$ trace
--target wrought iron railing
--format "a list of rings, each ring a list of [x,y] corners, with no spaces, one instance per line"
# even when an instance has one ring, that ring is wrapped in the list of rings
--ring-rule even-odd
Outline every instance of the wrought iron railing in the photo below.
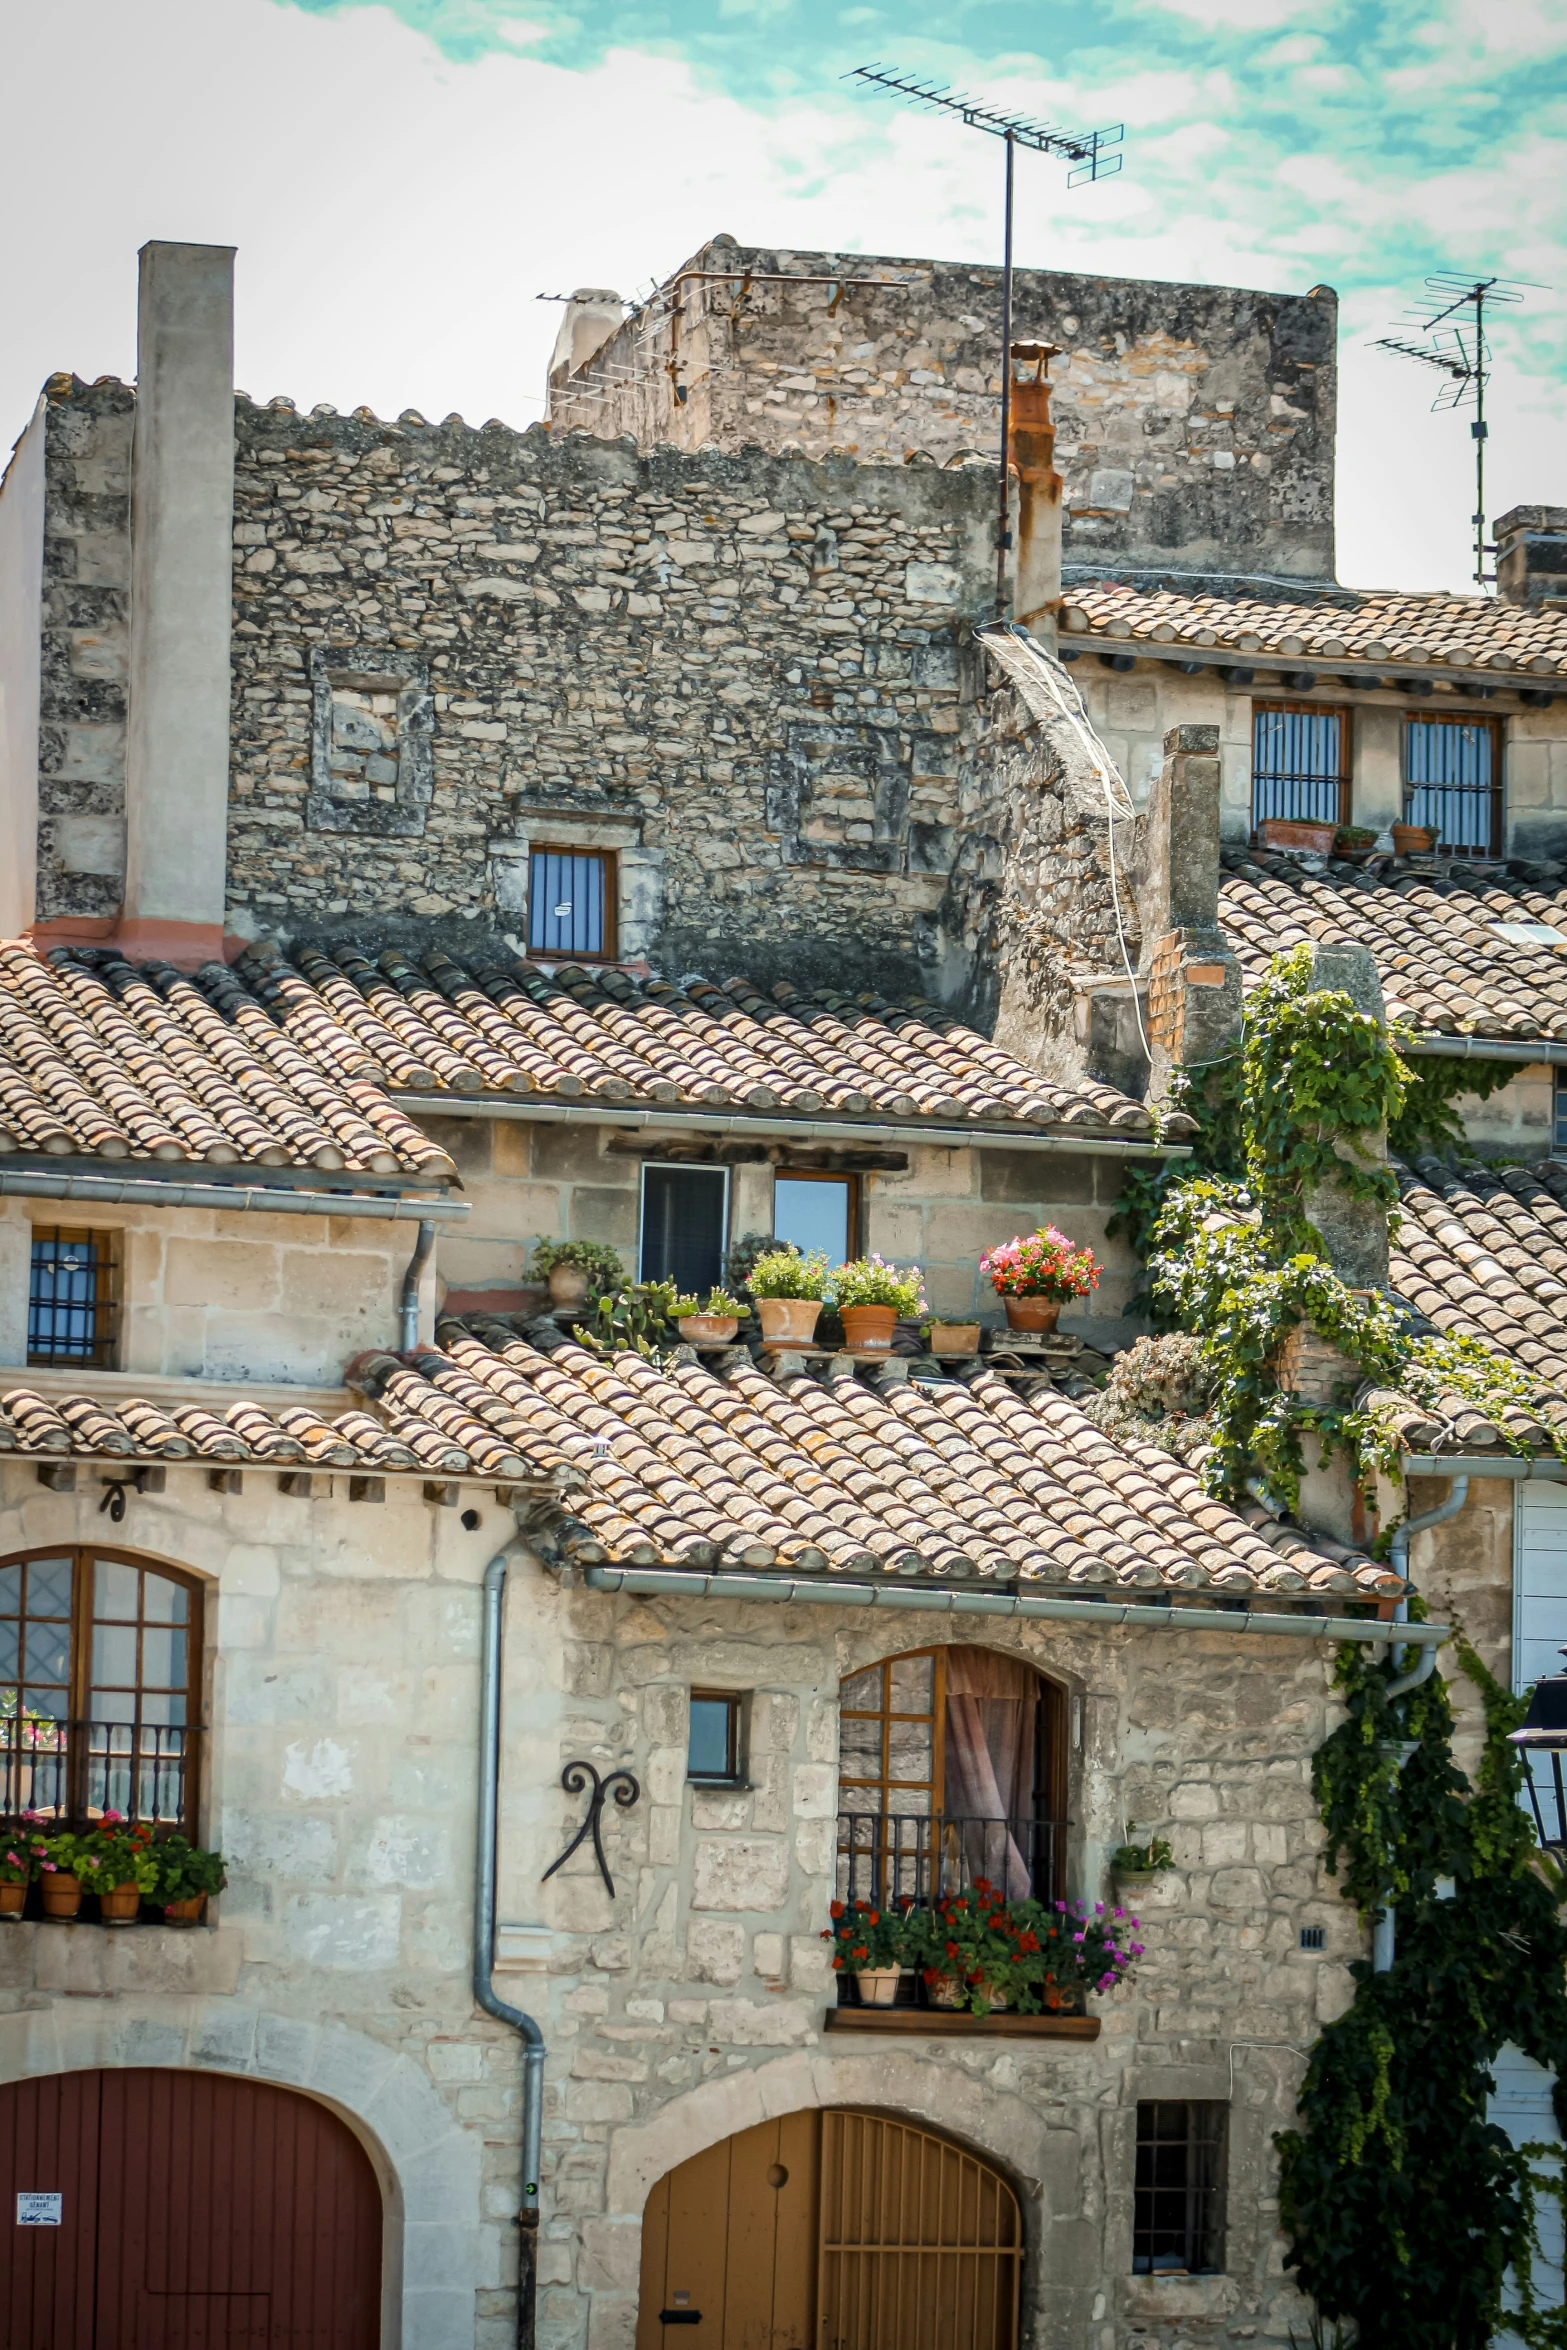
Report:
[[[918,1815],[842,1812],[838,1815],[837,1896],[841,1900],[906,1901],[924,1908],[983,1879],[1010,1897],[1058,1898],[1064,1858],[1066,1822],[1026,1816],[1009,1818],[934,1814]]]
[[[188,1826],[199,1732],[193,1728],[105,1721],[59,1722],[24,1713],[0,1719],[0,1820],[15,1821],[28,1812],[52,1821],[87,1823],[112,1810],[128,1820],[166,1829]]]

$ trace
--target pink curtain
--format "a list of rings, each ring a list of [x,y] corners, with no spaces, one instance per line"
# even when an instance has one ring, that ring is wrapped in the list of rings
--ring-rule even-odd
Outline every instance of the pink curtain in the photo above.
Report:
[[[1032,1891],[1028,1859],[1011,1828],[980,1826],[980,1822],[1017,1822],[1031,1818],[1034,1807],[1035,1737],[1040,1684],[1033,1670],[1019,1661],[981,1649],[951,1647],[946,1657],[945,1777],[943,1809],[949,1818],[971,1824],[946,1831],[948,1844],[962,1850],[969,1877],[986,1876],[1011,1898],[1023,1898]]]

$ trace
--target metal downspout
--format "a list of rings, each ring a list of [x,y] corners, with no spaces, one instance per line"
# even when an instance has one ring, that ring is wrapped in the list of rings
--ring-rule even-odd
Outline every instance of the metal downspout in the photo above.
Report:
[[[1412,1535],[1451,1520],[1459,1514],[1468,1498],[1469,1476],[1461,1474],[1452,1477],[1448,1497],[1434,1510],[1406,1519],[1393,1533],[1390,1561],[1407,1584],[1409,1546]],[[1378,1909],[1373,1926],[1373,1972],[1389,1972],[1396,1953],[1396,1911],[1390,1903]],[[1390,1699],[1407,1693],[1430,1679],[1436,1667],[1436,1649],[1428,1645],[1421,1648],[1415,1667],[1387,1683],[1385,1695]],[[1407,1621],[1408,1599],[1399,1600],[1394,1620]],[[1405,1747],[1397,1766],[1401,1772],[1413,1749]],[[1395,1643],[1391,1653],[1398,1654],[1407,1644]]]
[[[418,1344],[418,1294],[421,1278],[435,1242],[436,1228],[434,1221],[420,1221],[415,1247],[403,1277],[399,1297],[399,1344],[402,1351],[412,1351]]]
[[[509,1558],[503,1550],[490,1561],[483,1576],[480,1749],[473,1966],[473,1994],[482,2011],[516,2031],[524,2042],[516,2338],[518,2350],[533,2350],[535,2335],[539,2181],[545,2044],[541,2028],[532,2017],[498,1998],[492,1981],[496,1910],[497,1831],[500,1742],[502,1611]]]

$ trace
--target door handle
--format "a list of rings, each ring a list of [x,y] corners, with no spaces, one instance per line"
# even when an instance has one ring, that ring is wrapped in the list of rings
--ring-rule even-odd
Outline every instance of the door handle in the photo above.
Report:
[[[702,2311],[685,2308],[660,2310],[659,2320],[662,2325],[694,2325],[702,2322]]]

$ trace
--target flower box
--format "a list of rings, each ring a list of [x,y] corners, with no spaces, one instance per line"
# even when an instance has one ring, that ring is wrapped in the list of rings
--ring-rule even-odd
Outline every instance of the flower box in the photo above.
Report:
[[[1027,2037],[1083,2042],[1097,2040],[1101,2032],[1101,2019],[1096,2016],[1051,2014],[1027,2015],[1007,2011],[978,2015],[956,2011],[900,2006],[878,2008],[841,2006],[826,2009],[823,2028],[826,2033],[863,2032],[935,2036],[974,2036]]]

